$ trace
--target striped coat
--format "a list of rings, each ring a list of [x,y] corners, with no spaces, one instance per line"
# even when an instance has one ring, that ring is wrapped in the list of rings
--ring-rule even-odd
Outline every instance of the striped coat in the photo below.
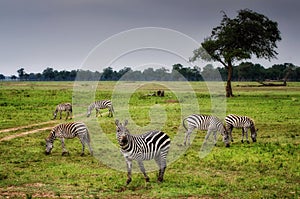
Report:
[[[70,119],[72,119],[72,104],[70,103],[61,103],[63,104],[59,104],[57,105],[55,110],[53,114],[54,117],[53,118],[54,120],[57,116],[58,111],[60,114],[60,120],[62,117],[62,111],[66,111],[66,120],[68,119],[69,115],[71,115]]]
[[[96,111],[96,116],[97,118],[99,113],[102,118],[102,116],[100,110],[101,109],[106,109],[106,107],[109,111],[109,112],[108,116],[111,117],[113,116],[114,111],[112,103],[110,100],[102,100],[100,101],[96,101],[92,103],[88,106],[87,112],[87,116],[88,118],[91,114],[91,112],[94,108]]]
[[[46,139],[46,148],[45,152],[47,155],[51,153],[51,151],[53,148],[53,143],[56,138],[60,138],[62,146],[63,151],[62,154],[63,155],[68,153],[65,147],[64,139],[71,139],[77,137],[80,139],[82,146],[82,151],[81,155],[84,155],[85,144],[87,144],[89,149],[90,153],[93,154],[92,147],[91,149],[90,142],[90,138],[88,130],[85,124],[80,122],[71,122],[69,123],[65,123],[57,125],[52,129],[49,135]]]
[[[255,129],[255,125],[253,120],[250,118],[246,116],[240,116],[232,114],[225,116],[226,127],[232,142],[233,142],[232,132],[233,128],[241,128],[242,130],[242,137],[241,141],[243,144],[244,140],[244,135],[246,135],[246,142],[249,143],[248,136],[248,129],[250,129],[252,141],[255,142],[256,142],[257,133],[258,129]]]
[[[123,125],[116,119],[116,137],[121,148],[121,152],[123,155],[127,164],[128,176],[126,183],[129,184],[131,180],[132,160],[136,160],[138,162],[140,169],[144,176],[147,183],[150,180],[146,173],[143,162],[145,160],[149,160],[154,159],[159,167],[158,181],[162,183],[165,170],[167,165],[166,160],[167,156],[170,146],[171,141],[168,135],[163,132],[159,131],[150,131],[146,133],[139,135],[131,135],[126,127],[128,123],[126,119]]]
[[[218,118],[214,116],[206,115],[193,114],[183,119],[183,125],[186,130],[185,138],[184,141],[184,145],[186,145],[187,140],[189,145],[190,143],[190,136],[194,129],[205,130],[207,130],[207,134],[205,138],[205,140],[207,140],[212,132],[213,132],[215,145],[217,141],[216,134],[217,130],[223,137],[223,140],[227,148],[228,147],[230,146],[228,136],[228,134],[225,127],[222,122]],[[185,123],[187,123],[187,127],[186,125]]]

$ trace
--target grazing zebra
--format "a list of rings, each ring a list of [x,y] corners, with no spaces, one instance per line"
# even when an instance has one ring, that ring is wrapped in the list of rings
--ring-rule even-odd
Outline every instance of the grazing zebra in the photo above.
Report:
[[[96,113],[96,117],[98,117],[98,112],[102,118],[101,112],[100,114],[100,109],[103,109],[108,108],[109,112],[108,116],[113,116],[114,109],[113,108],[112,102],[109,100],[102,100],[100,101],[96,101],[92,103],[88,106],[87,112],[87,116],[88,118],[91,114],[91,112],[95,107]]]
[[[67,114],[66,119],[66,121],[71,113],[71,115],[70,119],[72,119],[72,107],[71,103],[61,103],[63,104],[59,104],[57,105],[55,110],[53,114],[54,115],[53,119],[55,119],[57,115],[57,112],[60,112],[60,120],[62,117],[62,111],[66,111]]]
[[[150,131],[140,135],[131,135],[126,127],[129,121],[125,120],[124,125],[117,120],[115,121],[116,127],[116,137],[121,148],[120,150],[124,157],[127,165],[128,177],[126,182],[128,185],[131,181],[132,160],[137,160],[139,167],[145,178],[146,182],[149,182],[149,178],[146,173],[143,162],[145,160],[149,160],[154,159],[159,167],[158,182],[162,182],[164,174],[166,167],[166,159],[170,146],[171,141],[168,135],[163,132],[155,130],[154,131]]]
[[[46,139],[46,148],[45,153],[48,155],[51,151],[53,147],[53,143],[56,138],[60,138],[61,140],[62,147],[63,151],[61,155],[68,154],[67,150],[65,148],[64,139],[71,139],[77,136],[80,140],[82,145],[82,151],[81,156],[85,154],[84,153],[85,144],[87,144],[89,148],[90,154],[93,155],[93,153],[92,149],[90,145],[90,138],[88,130],[85,124],[80,122],[69,122],[71,123],[66,123],[60,124],[54,127],[49,135]]]
[[[207,140],[212,132],[213,132],[215,145],[217,141],[216,134],[216,132],[219,131],[223,137],[223,140],[226,146],[226,147],[230,147],[229,141],[228,134],[225,127],[221,121],[216,117],[215,116],[203,115],[193,114],[183,119],[183,125],[186,130],[185,138],[184,141],[184,145],[186,145],[187,140],[189,145],[190,145],[190,136],[192,132],[195,128],[202,130],[208,130],[207,134],[205,138]],[[185,122],[186,120],[188,124],[188,127],[186,127]]]
[[[242,139],[241,141],[243,144],[244,140],[244,134],[246,134],[246,142],[249,143],[250,143],[248,140],[248,134],[247,132],[250,127],[251,137],[253,142],[256,142],[257,133],[258,129],[255,129],[255,125],[253,120],[250,118],[246,116],[240,116],[232,114],[225,116],[226,127],[232,142],[233,142],[232,132],[233,128],[242,128]]]

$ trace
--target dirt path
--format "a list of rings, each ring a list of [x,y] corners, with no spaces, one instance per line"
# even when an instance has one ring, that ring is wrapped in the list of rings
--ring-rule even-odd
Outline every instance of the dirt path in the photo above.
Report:
[[[16,134],[7,136],[0,139],[0,142],[10,140],[15,138],[18,137],[27,136],[25,135],[36,133],[41,131],[48,130],[52,129],[54,126],[54,124],[57,124],[61,121],[59,120],[52,120],[50,121],[39,123],[23,126],[12,128],[4,129],[0,130],[0,133],[3,133],[15,131],[23,129],[26,129],[38,126],[44,125],[51,124],[51,126],[49,126],[32,130],[27,130],[24,132],[23,132]],[[86,114],[81,114],[79,115],[76,116],[78,117],[85,115]],[[73,116],[73,120],[75,117],[75,116]]]
[[[13,128],[5,129],[0,130],[0,133],[10,132],[12,131],[16,131],[21,129],[30,128],[41,125],[50,124],[57,123],[57,121],[53,120],[51,121],[45,122],[33,124],[32,125],[22,126]]]
[[[53,124],[50,126],[49,126],[32,130],[27,130],[24,132],[7,136],[0,139],[0,142],[5,141],[7,141],[13,139],[17,137],[20,137],[35,133],[46,130],[49,130],[53,128],[53,125],[55,123],[57,123],[58,122],[54,120],[52,121],[51,121],[39,123],[19,127],[6,129],[1,130],[0,133],[15,131],[22,129],[31,128],[37,126],[48,124]]]
[[[0,139],[0,142],[5,141],[7,141],[17,137],[21,137],[26,135],[36,133],[40,131],[49,130],[53,128],[53,126],[49,127],[46,127],[42,128],[29,131],[24,132],[17,134],[12,135],[4,137],[5,138]]]

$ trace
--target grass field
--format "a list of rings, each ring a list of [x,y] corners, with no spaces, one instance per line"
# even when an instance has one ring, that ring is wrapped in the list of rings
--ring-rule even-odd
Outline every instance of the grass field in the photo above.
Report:
[[[149,172],[150,182],[146,183],[141,173],[134,173],[130,185],[125,185],[127,173],[113,168],[101,161],[101,153],[105,157],[110,154],[119,160],[116,164],[126,170],[125,162],[119,152],[117,147],[107,150],[98,138],[94,140],[97,157],[91,157],[86,149],[86,156],[80,157],[81,145],[79,139],[65,140],[66,146],[70,153],[70,156],[61,156],[61,150],[60,141],[56,140],[51,155],[45,156],[45,139],[54,125],[65,122],[65,120],[51,120],[56,105],[63,102],[72,102],[73,92],[73,82],[0,82],[0,156],[1,160],[0,171],[0,195],[4,198],[113,198],[300,198],[300,192],[300,92],[300,83],[288,83],[288,87],[260,87],[246,86],[256,84],[249,82],[233,82],[233,90],[235,97],[226,99],[226,114],[232,113],[249,116],[255,120],[256,126],[259,130],[256,143],[241,143],[241,130],[234,129],[233,134],[235,142],[231,143],[231,148],[225,148],[220,137],[216,147],[204,158],[199,158],[199,153],[205,134],[202,130],[192,133],[195,137],[190,147],[176,146],[183,153],[168,165],[163,183],[156,183],[157,172]],[[185,90],[177,90],[185,96],[184,100],[178,99],[172,90],[165,88],[161,82],[137,82],[140,86],[129,97],[128,106],[131,119],[144,130],[154,121],[156,108],[164,110],[164,114],[155,121],[164,120],[161,129],[172,137],[172,143],[183,142],[183,140],[175,140],[178,132],[184,137],[184,130],[181,126],[181,103],[188,103],[190,99],[184,94]],[[107,111],[103,111],[103,117],[95,118],[94,111],[90,119],[85,118],[86,107],[80,107],[83,116],[78,116],[79,112],[75,112],[75,120],[79,118],[87,122],[93,120],[99,125],[107,138],[116,145],[114,118],[107,117]],[[210,95],[204,82],[192,82],[191,85],[194,90],[201,113],[210,114],[212,104]],[[113,96],[116,82],[100,82],[96,88],[95,99],[107,99]],[[147,95],[163,87],[167,96],[159,98]],[[94,99],[86,98],[85,103],[92,102]],[[92,137],[97,134],[92,127],[91,131]],[[116,115],[123,110],[115,108]],[[128,89],[123,89],[124,94]],[[83,81],[81,85],[86,86]]]

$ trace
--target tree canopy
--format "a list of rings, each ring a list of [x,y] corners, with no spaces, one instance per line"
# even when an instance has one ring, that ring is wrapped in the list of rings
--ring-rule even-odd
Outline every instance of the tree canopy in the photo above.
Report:
[[[278,29],[278,24],[265,16],[248,9],[239,10],[237,17],[232,19],[227,16],[225,12],[223,12],[223,18],[219,26],[213,28],[210,36],[201,43],[202,47],[194,51],[190,61],[194,61],[199,58],[206,60],[211,60],[219,62],[224,66],[227,71],[228,75],[227,79],[226,96],[229,97],[233,96],[231,85],[231,81],[233,72],[233,64],[238,61],[249,59],[254,55],[258,58],[270,59],[275,58],[278,53],[276,52],[277,42],[281,40],[280,32]]]

